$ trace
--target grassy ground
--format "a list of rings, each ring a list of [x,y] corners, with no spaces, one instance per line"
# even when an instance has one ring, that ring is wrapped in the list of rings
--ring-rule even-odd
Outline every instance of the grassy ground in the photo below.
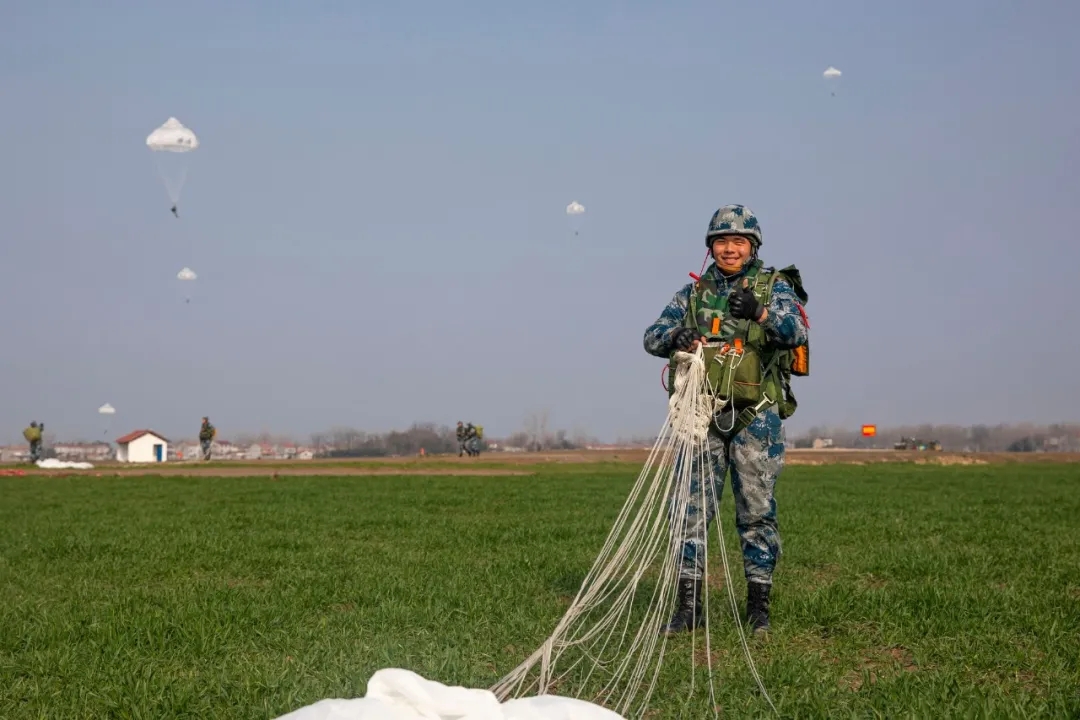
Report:
[[[639,467],[632,464],[540,465],[525,477],[29,477],[0,480],[0,717],[189,717],[270,718],[324,697],[363,695],[367,678],[379,667],[407,667],[440,682],[485,688],[523,659],[548,635],[596,554]],[[752,648],[767,689],[784,717],[1080,717],[1080,464],[800,466],[787,469],[778,490],[785,553],[775,578],[773,638]],[[721,603],[713,601],[714,651],[723,717],[767,716],[768,707],[755,691]],[[705,697],[686,701],[689,640],[678,640],[653,703],[660,717],[711,717]],[[722,506],[727,527],[733,525],[730,491]]]

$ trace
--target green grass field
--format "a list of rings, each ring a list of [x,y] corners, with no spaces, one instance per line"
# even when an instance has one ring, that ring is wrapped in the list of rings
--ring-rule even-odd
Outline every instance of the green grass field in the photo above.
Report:
[[[529,477],[79,478],[32,477],[0,479],[0,718],[271,718],[322,698],[361,696],[370,673],[381,667],[405,667],[444,683],[485,688],[524,659],[549,634],[597,553],[639,468],[632,464],[538,466]],[[784,717],[1080,717],[1080,465],[1042,464],[956,467],[901,465],[788,467],[778,487],[784,553],[775,580],[772,638],[752,648],[767,689]],[[723,717],[766,717],[770,710],[753,685],[731,627],[729,607],[711,602],[719,701]],[[690,643],[677,640],[652,703],[658,717],[712,717],[699,676],[697,697],[687,701]],[[729,487],[722,503],[729,552],[737,555]],[[734,568],[740,604],[745,593],[740,566]]]

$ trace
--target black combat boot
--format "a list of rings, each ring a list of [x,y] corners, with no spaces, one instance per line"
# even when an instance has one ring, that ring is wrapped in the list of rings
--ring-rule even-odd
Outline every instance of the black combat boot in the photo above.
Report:
[[[678,587],[677,606],[670,622],[661,629],[661,634],[670,635],[690,631],[704,624],[704,618],[702,614],[700,581],[687,578],[680,578]]]
[[[751,625],[754,633],[764,632],[770,630],[769,619],[769,599],[771,584],[766,584],[754,582],[747,582],[747,620]]]

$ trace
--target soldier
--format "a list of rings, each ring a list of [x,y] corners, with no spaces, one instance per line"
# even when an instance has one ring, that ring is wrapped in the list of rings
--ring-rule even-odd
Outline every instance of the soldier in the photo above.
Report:
[[[469,443],[470,455],[475,457],[480,455],[481,442],[483,435],[483,430],[482,426],[470,424],[471,431],[468,443]]]
[[[23,434],[29,445],[30,461],[35,463],[41,459],[41,450],[44,427],[43,423],[39,426],[36,421],[32,421],[29,426],[25,429]]]
[[[463,422],[459,420],[457,423],[456,436],[459,447],[459,457],[464,456],[466,449],[466,444],[467,440],[466,435],[466,431]]]
[[[747,588],[746,618],[756,633],[769,630],[769,602],[774,568],[781,551],[774,487],[784,463],[786,434],[782,420],[794,412],[796,403],[790,388],[790,375],[808,375],[808,322],[802,305],[807,299],[798,270],[793,265],[780,271],[764,267],[757,255],[763,241],[760,226],[750,208],[732,204],[715,211],[704,239],[714,261],[699,279],[683,287],[644,334],[644,350],[655,356],[669,358],[675,350],[694,352],[703,341],[708,348],[737,347],[736,338],[742,341],[741,362],[726,364],[732,400],[714,417],[709,429],[709,456],[715,481],[705,488],[705,509],[698,507],[703,477],[702,457],[692,458],[691,487],[679,576],[678,605],[670,622],[660,631],[667,634],[691,630],[701,625],[701,585],[704,567],[704,539],[720,500],[728,468],[736,504],[736,524],[741,543]],[[715,383],[725,363],[709,362],[710,381]]]
[[[216,429],[209,421],[205,415],[202,419],[202,423],[199,434],[199,438],[201,446],[204,461],[209,461],[211,458],[211,452],[212,442],[216,435]]]
[[[476,454],[475,445],[476,430],[474,425],[471,422],[466,424],[465,429],[465,452],[471,457]]]

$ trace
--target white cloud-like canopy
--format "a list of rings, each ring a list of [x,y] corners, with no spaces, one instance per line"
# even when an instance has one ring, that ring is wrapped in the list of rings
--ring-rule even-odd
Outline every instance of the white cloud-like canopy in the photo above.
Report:
[[[199,147],[199,140],[193,131],[183,125],[175,117],[170,117],[164,124],[153,131],[146,139],[147,146],[153,151],[180,152],[189,152]]]

